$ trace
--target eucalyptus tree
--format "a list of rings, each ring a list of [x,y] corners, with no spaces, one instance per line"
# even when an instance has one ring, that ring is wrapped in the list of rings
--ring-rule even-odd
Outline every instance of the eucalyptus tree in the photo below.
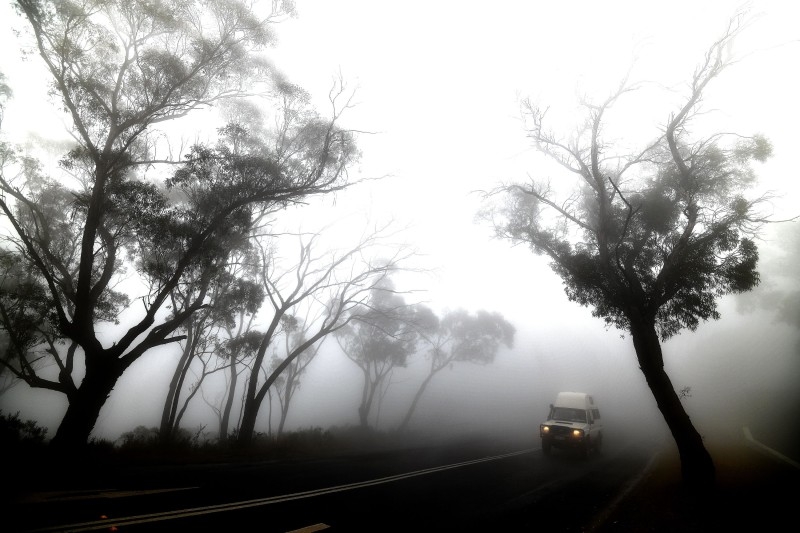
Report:
[[[223,395],[224,404],[220,411],[220,420],[219,439],[222,443],[227,441],[229,432],[234,401],[237,396],[239,379],[240,375],[249,369],[244,363],[254,357],[260,344],[262,334],[253,328],[256,317],[256,312],[248,313],[247,308],[241,308],[234,328],[225,328],[227,337],[217,345],[217,356],[223,358],[226,364],[227,371],[225,391]],[[259,299],[263,300],[263,292]]]
[[[164,443],[172,442],[179,428],[181,412],[186,409],[181,409],[181,394],[184,389],[184,383],[190,375],[192,365],[208,352],[208,342],[213,326],[208,318],[208,314],[201,311],[189,317],[184,323],[181,328],[186,337],[180,344],[181,352],[167,390],[167,394],[164,402],[159,430],[159,442]],[[184,398],[183,407],[187,405],[195,390],[193,385],[189,392],[189,397]],[[203,371],[208,367],[203,360]]]
[[[365,428],[369,426],[369,418],[376,401],[384,391],[387,379],[396,368],[406,366],[409,358],[416,351],[417,331],[412,324],[413,307],[407,304],[402,296],[396,293],[389,279],[372,289],[369,300],[364,303],[361,309],[355,310],[359,317],[335,333],[336,339],[345,355],[359,367],[363,375],[362,393],[358,411],[360,425]]]
[[[162,425],[158,428],[159,442],[163,444],[170,444],[181,441],[185,430],[181,428],[181,422],[191,402],[201,390],[203,384],[208,377],[223,370],[225,366],[219,365],[219,360],[215,357],[207,335],[198,335],[197,340],[191,343],[192,354],[191,358],[192,362],[197,363],[186,368],[186,372],[181,374],[180,387],[175,395],[170,397],[171,403],[165,403],[165,410],[162,414]],[[187,339],[187,343],[192,340],[190,335]],[[191,381],[185,381],[191,377],[195,378]],[[185,390],[186,394],[180,394]]]
[[[320,251],[323,234],[299,235],[299,256],[295,261],[280,262],[276,253],[269,253],[264,249],[262,255],[261,277],[269,305],[265,306],[272,314],[265,327],[259,348],[253,359],[243,402],[243,409],[238,438],[240,445],[247,445],[252,442],[261,405],[280,376],[304,354],[327,336],[359,318],[372,291],[392,273],[400,269],[404,261],[415,252],[405,247],[392,247],[388,239],[392,236],[391,223],[364,234],[353,246],[339,250]],[[265,379],[261,375],[268,362],[266,355],[283,334],[291,334],[291,328],[285,330],[288,318],[309,309],[313,311],[314,321],[304,326],[303,338],[299,342],[290,344],[290,349],[278,364],[271,367]],[[382,259],[378,260],[370,257],[371,253],[382,254]]]
[[[440,372],[456,363],[463,362],[485,365],[493,362],[502,345],[512,349],[515,335],[515,327],[499,314],[481,310],[473,315],[464,310],[449,311],[440,319],[427,307],[419,307],[414,314],[413,325],[419,335],[419,343],[428,347],[426,354],[429,360],[428,373],[421,383],[398,429],[400,431],[406,430],[421,398],[431,381]]]
[[[225,373],[221,390],[217,384],[210,388],[216,393],[210,400],[202,389],[200,392],[204,402],[209,406],[216,416],[219,424],[218,439],[220,443],[227,443],[231,441],[231,430],[237,430],[240,417],[234,418],[235,412],[233,408],[236,399],[242,400],[243,395],[238,393],[239,389],[238,384],[242,375],[249,371],[251,367],[249,363],[257,350],[263,335],[258,331],[252,328],[256,315],[251,315],[245,319],[241,316],[233,332],[229,331],[227,336],[218,338],[214,348],[214,357],[218,360],[219,368]],[[238,414],[242,414],[240,408]]]
[[[199,387],[208,375],[226,369],[231,369],[231,384],[228,389],[235,394],[236,363],[243,345],[235,342],[235,338],[246,331],[246,325],[251,323],[265,296],[260,285],[249,279],[240,276],[243,266],[240,257],[222,270],[212,286],[209,296],[209,305],[188,318],[180,328],[186,335],[186,339],[182,342],[181,353],[171,379],[163,408],[160,432],[162,441],[169,441],[178,428],[181,413],[185,412],[189,402],[197,392]],[[172,309],[179,309],[197,299],[195,283],[184,283],[171,295]],[[199,377],[181,404],[183,386],[195,362],[199,362],[202,367]],[[229,406],[222,416],[226,423],[229,416]],[[215,362],[209,365],[212,354]],[[224,440],[221,426],[220,439]]]
[[[719,318],[717,299],[722,295],[750,290],[758,283],[756,233],[765,220],[762,211],[768,196],[747,194],[755,179],[752,163],[764,161],[771,153],[771,145],[762,135],[747,136],[719,133],[697,138],[691,137],[692,122],[700,115],[707,88],[732,64],[727,52],[742,27],[740,18],[733,19],[724,34],[711,45],[691,77],[684,98],[666,118],[662,132],[633,154],[619,149],[604,139],[604,127],[613,107],[635,87],[624,84],[600,105],[586,104],[587,123],[572,140],[561,138],[546,127],[546,109],[527,101],[524,109],[529,126],[528,134],[535,148],[563,168],[578,184],[572,196],[558,197],[557,188],[540,180],[503,186],[507,205],[494,215],[499,236],[529,245],[534,252],[551,258],[553,270],[563,279],[568,299],[593,309],[594,315],[631,336],[638,364],[678,447],[683,479],[690,486],[705,488],[714,482],[715,468],[701,436],[688,416],[664,367],[662,343],[683,329],[695,330],[702,321]]]
[[[314,361],[324,343],[325,337],[303,351],[285,367],[273,385],[274,391],[278,404],[277,437],[283,433],[291,404],[295,394],[300,387],[302,378],[310,364]],[[276,348],[271,365],[271,371],[275,371],[284,361],[286,356],[293,353],[297,347],[303,345],[320,317],[303,319],[290,315],[284,315],[282,324],[283,340],[280,350]]]
[[[144,0],[18,0],[16,5],[33,36],[33,47],[49,76],[51,90],[67,115],[76,147],[64,158],[59,176],[37,179],[20,158],[6,160],[0,178],[0,211],[5,217],[4,248],[18,257],[34,275],[48,303],[50,323],[67,347],[57,379],[39,376],[27,370],[18,375],[32,386],[64,392],[69,406],[51,443],[66,447],[82,445],[90,435],[100,411],[120,376],[148,350],[184,339],[176,330],[208,302],[208,288],[225,264],[232,244],[245,238],[259,211],[279,208],[347,185],[346,167],[358,157],[353,134],[337,126],[341,112],[348,106],[342,89],[331,94],[332,116],[326,119],[312,111],[300,91],[285,82],[262,54],[275,39],[271,24],[286,13],[279,11],[285,3],[269,3],[280,9],[260,16],[257,4],[228,0],[190,0],[178,2]],[[234,127],[225,131],[219,147],[195,146],[176,173],[161,187],[145,178],[142,169],[158,160],[153,151],[155,126],[229,98],[265,93],[268,89],[280,97],[274,132],[242,147],[237,144],[248,133]],[[196,297],[181,309],[166,313],[171,294],[188,278],[199,281]],[[145,288],[136,306],[129,306],[129,294],[116,286],[125,278],[126,267],[135,271]],[[102,322],[116,320],[124,308],[126,321],[124,328],[99,327]],[[78,351],[85,371],[79,384],[72,375]]]

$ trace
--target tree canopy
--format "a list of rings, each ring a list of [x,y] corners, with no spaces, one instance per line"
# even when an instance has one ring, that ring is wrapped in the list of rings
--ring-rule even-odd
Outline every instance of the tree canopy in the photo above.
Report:
[[[463,309],[446,312],[440,320],[427,306],[417,305],[412,320],[419,337],[419,345],[426,350],[425,354],[429,359],[429,369],[427,375],[420,385],[398,429],[402,432],[407,428],[421,398],[432,379],[442,370],[458,362],[469,362],[477,364],[489,364],[493,362],[502,345],[512,349],[516,328],[499,313],[479,310],[474,315]]]

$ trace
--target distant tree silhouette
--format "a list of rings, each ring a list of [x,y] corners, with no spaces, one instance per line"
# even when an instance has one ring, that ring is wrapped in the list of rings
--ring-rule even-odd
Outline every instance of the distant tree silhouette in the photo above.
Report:
[[[321,235],[299,236],[299,257],[294,264],[281,265],[276,256],[262,249],[261,277],[272,314],[265,326],[261,343],[253,359],[245,393],[242,417],[237,440],[242,446],[252,443],[257,418],[263,401],[280,376],[291,367],[298,364],[298,360],[328,335],[359,319],[365,311],[364,305],[373,291],[392,273],[402,268],[402,263],[415,252],[407,249],[393,251],[391,257],[378,260],[367,257],[371,250],[376,253],[387,245],[386,240],[392,235],[390,222],[365,235],[354,245],[346,249],[324,252],[316,251]],[[298,310],[313,308],[315,320],[305,324],[301,338],[295,342],[290,339],[288,352],[271,370],[266,378],[262,379],[263,367],[268,360],[267,353],[283,335],[293,335],[293,331],[287,317],[300,315]]]
[[[488,364],[492,362],[502,344],[509,348],[513,347],[515,328],[498,313],[492,313],[482,310],[473,315],[464,310],[448,311],[440,321],[429,308],[421,307],[416,310],[413,320],[414,327],[418,331],[421,345],[427,346],[427,354],[430,364],[427,375],[418,388],[407,412],[399,426],[398,431],[406,430],[421,398],[433,378],[442,370],[458,362],[469,362],[479,364]]]
[[[396,293],[390,280],[386,279],[372,289],[369,299],[365,301],[361,307],[353,311],[358,314],[357,318],[336,332],[335,336],[345,355],[361,369],[363,376],[363,382],[361,400],[358,411],[360,425],[365,428],[369,426],[369,417],[375,402],[379,397],[385,381],[395,368],[406,366],[409,357],[414,353],[417,340],[417,332],[412,325],[411,316],[413,312],[412,306],[408,305],[402,296]]]
[[[220,411],[220,423],[219,438],[221,442],[228,441],[234,402],[237,397],[239,379],[240,375],[248,371],[247,361],[253,359],[259,348],[263,335],[260,331],[253,329],[253,324],[257,315],[253,314],[246,318],[240,315],[236,333],[229,331],[227,339],[218,345],[217,355],[222,357],[227,364],[226,388],[223,395],[224,405]],[[234,426],[238,429],[238,418]]]
[[[279,407],[279,416],[277,428],[277,437],[283,433],[291,402],[300,386],[302,375],[317,356],[327,337],[323,337],[320,341],[303,351],[286,366],[274,384],[275,394]],[[313,332],[313,325],[317,323],[315,319],[303,320],[288,315],[284,317],[283,332],[283,345],[273,358],[272,363],[272,371],[278,368],[285,360],[285,356],[293,353],[297,348],[306,342],[308,334]]]

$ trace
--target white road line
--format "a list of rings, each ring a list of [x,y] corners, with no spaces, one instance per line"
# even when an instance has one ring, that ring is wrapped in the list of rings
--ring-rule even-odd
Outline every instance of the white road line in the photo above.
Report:
[[[321,531],[330,527],[326,524],[320,523],[287,532],[288,533],[314,533],[318,531]]]
[[[19,500],[22,503],[35,503],[65,501],[76,501],[92,499],[100,499],[123,498],[137,496],[198,489],[200,487],[181,487],[179,488],[153,489],[143,490],[126,490],[126,491],[115,489],[88,490],[49,492],[37,493],[31,494]]]
[[[661,456],[662,452],[655,452],[651,457],[645,467],[635,476],[629,479],[611,503],[609,504],[594,517],[586,530],[587,533],[591,533],[604,525],[610,517],[622,503],[643,481],[653,470],[659,457]]]
[[[249,508],[302,499],[378,485],[476,464],[498,460],[523,454],[530,453],[533,449],[525,450],[437,467],[419,470],[403,474],[399,474],[371,480],[277,496],[192,508],[86,522],[43,528],[29,531],[32,533],[40,533],[56,531],[71,532],[89,531],[107,528],[161,521]]]
[[[750,431],[749,427],[745,426],[743,428],[744,435],[749,444],[766,453],[792,466],[797,469],[800,469],[800,465],[795,461],[759,442],[754,439]]]

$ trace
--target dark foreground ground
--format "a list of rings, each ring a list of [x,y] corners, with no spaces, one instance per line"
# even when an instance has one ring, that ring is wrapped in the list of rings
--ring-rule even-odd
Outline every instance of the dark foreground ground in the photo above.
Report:
[[[593,533],[650,532],[703,532],[778,531],[797,521],[800,490],[800,470],[796,462],[783,460],[754,445],[745,442],[732,444],[708,444],[717,468],[717,487],[715,493],[705,498],[692,497],[681,488],[679,459],[676,451],[669,450],[659,453],[642,474],[621,497],[618,502],[596,517],[595,521],[584,529]]]
[[[578,516],[570,510],[574,503],[593,509],[582,518],[570,521],[556,520],[555,524],[571,524],[560,529],[545,526],[548,531],[578,531],[590,533],[649,532],[700,532],[779,531],[796,522],[800,491],[800,468],[795,452],[791,458],[780,456],[754,441],[745,438],[723,443],[706,443],[714,459],[717,470],[717,488],[712,494],[702,497],[692,496],[683,489],[680,479],[680,467],[677,453],[668,446],[654,455],[649,451],[642,455],[641,465],[633,476],[625,473],[621,491],[608,492],[600,499],[593,497],[582,503],[569,500],[564,508],[556,501],[550,509],[547,503],[538,502],[557,516]],[[60,480],[65,486],[60,488],[58,477],[46,476],[53,471],[40,462],[13,460],[13,455],[7,455],[6,474],[17,471],[8,478],[19,482],[0,484],[0,508],[28,492],[46,490],[96,488],[100,479],[105,479],[101,469],[93,474],[90,466],[75,458],[63,467],[72,474]],[[523,528],[501,528],[496,531],[538,530],[546,523],[540,507],[531,509],[530,520],[522,520]],[[136,474],[137,468],[149,468],[145,465],[130,464],[127,469]],[[144,476],[149,487],[159,485],[151,476]],[[606,477],[618,474],[617,469],[600,473]],[[448,464],[465,458],[456,457],[443,462]],[[781,447],[785,453],[795,448],[790,445]],[[522,519],[528,516],[523,508],[519,513]],[[604,451],[604,458],[611,453],[611,449]],[[490,455],[497,450],[489,450],[483,455]],[[202,466],[198,466],[198,473],[203,474]],[[559,492],[553,498],[564,498]],[[544,461],[540,455],[536,456],[540,462]],[[598,460],[589,464],[598,466]]]

